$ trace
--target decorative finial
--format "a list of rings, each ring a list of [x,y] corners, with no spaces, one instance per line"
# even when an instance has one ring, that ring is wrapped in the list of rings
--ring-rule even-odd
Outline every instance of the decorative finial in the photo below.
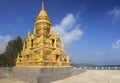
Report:
[[[67,55],[66,59],[69,59],[69,56]]]
[[[52,28],[50,28],[50,34],[54,33],[53,32]]]
[[[66,57],[68,64],[70,61],[70,57],[68,55],[67,58]]]
[[[19,55],[19,51],[18,54],[17,59],[19,59],[20,53]]]
[[[59,36],[59,32],[57,30],[56,35],[57,36]]]
[[[62,41],[62,51],[64,51],[64,43]]]
[[[42,10],[44,10],[44,2],[42,2]]]
[[[28,36],[30,36],[30,28],[28,31]]]

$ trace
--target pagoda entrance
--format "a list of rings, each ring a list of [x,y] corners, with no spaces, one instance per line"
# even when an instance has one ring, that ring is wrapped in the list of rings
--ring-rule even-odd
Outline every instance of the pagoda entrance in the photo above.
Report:
[[[60,59],[60,55],[57,54],[56,57],[56,61],[59,61]]]

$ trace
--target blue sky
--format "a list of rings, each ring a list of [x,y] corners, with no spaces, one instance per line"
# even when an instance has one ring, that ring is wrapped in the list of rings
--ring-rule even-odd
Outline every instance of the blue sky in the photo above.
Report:
[[[119,64],[120,66],[120,0],[4,0],[0,0],[0,52],[3,52],[6,45],[9,40],[15,38],[19,35],[23,38],[25,38],[29,28],[32,34],[33,33],[34,25],[35,20],[41,9],[41,5],[42,1],[44,1],[45,5],[45,9],[47,12],[52,22],[54,33],[57,29],[59,31],[61,39],[62,39],[65,44],[65,48],[68,54],[70,55],[72,62],[81,63],[103,64]]]

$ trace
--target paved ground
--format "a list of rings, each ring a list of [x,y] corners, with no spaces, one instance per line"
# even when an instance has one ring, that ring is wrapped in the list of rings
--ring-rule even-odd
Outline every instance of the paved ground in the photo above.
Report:
[[[120,83],[120,70],[89,70],[84,73],[78,75],[63,79],[63,80],[56,81],[54,82],[50,82],[53,83]],[[0,83],[29,83],[27,82],[21,81],[17,78],[13,78],[9,73],[10,72],[2,71],[0,69]]]
[[[87,72],[74,76],[61,80],[53,82],[51,83],[120,83],[120,70],[88,70]]]
[[[2,69],[0,69],[0,83],[27,83],[29,82],[21,81],[17,78],[13,78],[10,74],[12,73],[10,71]]]

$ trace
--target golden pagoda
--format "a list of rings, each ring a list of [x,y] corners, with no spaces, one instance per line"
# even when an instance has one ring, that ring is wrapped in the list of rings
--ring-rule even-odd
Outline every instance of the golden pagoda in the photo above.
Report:
[[[56,34],[53,34],[52,27],[50,19],[47,14],[47,13],[44,8],[44,3],[42,3],[42,8],[35,22],[34,29],[34,33],[32,34],[30,34],[30,30],[29,29],[28,34],[24,42],[23,47],[23,49],[20,54],[19,52],[16,63],[17,68],[18,66],[31,67],[44,67],[42,68],[47,67],[70,67],[70,59],[68,55],[67,57],[65,50],[64,52],[64,47],[63,42],[61,46],[60,41],[59,33],[57,31]]]

